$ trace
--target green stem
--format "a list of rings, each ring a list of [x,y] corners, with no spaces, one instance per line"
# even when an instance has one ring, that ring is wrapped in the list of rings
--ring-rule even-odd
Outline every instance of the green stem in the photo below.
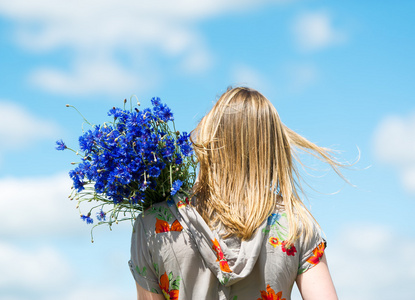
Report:
[[[77,108],[71,105],[67,105],[65,106],[70,107],[76,110],[81,117],[82,117],[85,122],[91,126],[92,126],[92,124],[88,122],[88,121],[80,112]]]

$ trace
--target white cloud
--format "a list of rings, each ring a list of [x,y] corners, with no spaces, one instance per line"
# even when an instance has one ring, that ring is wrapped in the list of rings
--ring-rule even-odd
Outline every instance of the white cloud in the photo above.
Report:
[[[86,0],[65,1],[61,0],[40,0],[35,2],[27,0],[0,1],[0,14],[16,22],[16,39],[19,44],[32,51],[47,52],[68,49],[71,57],[67,65],[73,70],[67,74],[50,67],[42,67],[31,74],[31,81],[49,92],[77,94],[108,92],[113,93],[124,91],[131,88],[144,89],[158,82],[147,78],[150,71],[164,67],[155,63],[155,56],[160,54],[177,62],[176,67],[181,71],[193,73],[202,73],[212,65],[213,56],[206,47],[203,36],[194,25],[198,22],[225,13],[244,10],[269,3],[283,3],[289,1],[279,0],[232,0],[228,1],[214,0],[202,0],[198,1],[188,0],[153,1],[113,0],[104,1]],[[120,53],[127,57],[127,61],[120,62]],[[101,60],[95,60],[96,55]],[[98,63],[103,65],[97,68]]]
[[[44,120],[34,115],[23,107],[15,103],[6,101],[0,101],[0,138],[2,141],[6,141],[2,146],[2,150],[13,149],[28,145],[38,139],[51,138],[57,135],[58,131],[58,126],[53,122]]]
[[[63,256],[53,248],[44,246],[38,249],[23,249],[12,244],[6,243],[0,241],[0,271],[0,290],[13,289],[27,290],[39,292],[49,291],[53,290],[58,291],[63,288],[68,284],[73,272],[70,266]]]
[[[333,27],[332,15],[325,11],[321,11],[319,12],[310,12],[304,13],[297,17],[292,28],[295,40],[299,48],[304,51],[311,51],[318,50],[337,44],[342,43],[346,41],[346,33]]]
[[[67,300],[72,300],[95,299],[103,300],[126,299],[135,299],[136,297],[134,283],[131,279],[131,288],[128,290],[110,286],[112,285],[97,285],[85,287],[80,286],[64,294],[60,293],[51,297],[46,298],[46,300],[52,300],[56,299]]]
[[[298,63],[292,64],[286,66],[286,72],[288,80],[287,89],[292,93],[300,93],[317,82],[319,78],[319,73],[317,68],[315,65],[308,63]]]
[[[231,74],[232,80],[232,81],[235,85],[239,85],[246,86],[262,91],[266,88],[267,82],[263,76],[256,70],[246,65],[241,64],[234,67]]]
[[[47,68],[39,69],[33,72],[30,76],[30,81],[41,88],[48,91],[58,93],[64,93],[70,95],[89,94],[98,92],[102,94],[111,94],[131,92],[151,87],[156,83],[156,79],[150,77],[141,77],[132,71],[123,69],[120,65],[110,60],[98,60],[92,61],[77,62],[74,66],[74,69],[69,74],[57,69]]]
[[[38,247],[33,247],[25,241],[24,247],[0,240],[0,299],[11,300],[23,300],[27,299],[38,300],[60,299],[64,300],[95,299],[109,300],[118,299],[132,299],[135,295],[135,289],[134,282],[127,265],[128,258],[123,251],[117,255],[118,264],[114,265],[110,259],[105,259],[102,253],[113,253],[115,247],[109,243],[103,244],[98,248],[88,247],[79,241],[78,249],[71,256],[65,255],[60,251],[61,245],[45,245]]]
[[[339,299],[346,300],[367,300],[390,299],[413,299],[412,283],[415,282],[415,270],[407,263],[412,260],[415,249],[415,238],[410,236],[404,236],[383,224],[355,224],[350,224],[338,233],[337,238],[329,239],[326,252],[329,268]],[[292,299],[302,299],[296,286],[293,290]]]
[[[80,220],[78,210],[75,209],[76,202],[68,200],[72,183],[68,175],[63,174],[53,176],[30,178],[4,178],[0,179],[0,203],[1,211],[5,212],[0,219],[0,236],[7,237],[51,236],[59,236],[79,234],[89,235],[90,227]]]
[[[412,260],[413,254],[415,251],[415,238],[408,236],[400,236],[400,234],[383,225],[377,224],[370,225],[364,224],[349,224],[343,232],[340,232],[337,239],[333,241],[329,241],[327,250],[329,267],[340,298],[345,300],[400,299],[411,299],[413,295],[412,287],[411,283],[415,282],[415,273],[408,263]]]
[[[380,161],[396,168],[400,175],[402,183],[405,189],[411,193],[415,193],[415,114],[407,117],[391,116],[385,117],[379,124],[375,130],[374,137],[374,148],[375,154]]]

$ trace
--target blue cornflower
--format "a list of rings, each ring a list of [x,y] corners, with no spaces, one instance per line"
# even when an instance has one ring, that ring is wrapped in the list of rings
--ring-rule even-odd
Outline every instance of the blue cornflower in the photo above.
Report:
[[[176,194],[180,189],[183,184],[183,182],[182,181],[178,179],[179,180],[174,181],[172,185],[171,192],[171,194],[172,196]]]
[[[154,116],[165,122],[167,122],[171,120],[173,120],[173,115],[170,109],[166,104],[162,104],[160,100],[160,98],[156,97],[151,99],[152,105],[153,103],[153,108]]]
[[[166,201],[169,207],[170,205],[170,207],[173,206],[175,204],[174,199],[173,201],[172,197],[169,196]]]
[[[193,150],[190,144],[189,143],[185,143],[181,145],[179,145],[179,146],[183,155],[186,157],[191,156],[193,152]]]
[[[160,168],[156,166],[151,166],[149,169],[149,175],[152,177],[158,177],[160,174]]]
[[[179,165],[183,163],[183,162],[182,158],[180,154],[178,154],[176,159],[175,162],[178,166]]]
[[[115,119],[116,117],[116,119],[124,116],[125,112],[122,109],[113,107],[110,111],[109,109],[108,116],[114,116]]]
[[[86,215],[88,216],[84,215],[81,215],[81,218],[84,222],[85,220],[87,224],[93,224],[93,220],[90,216]]]
[[[97,213],[97,219],[100,221],[105,221],[106,219],[106,215],[102,210],[102,209],[98,212]]]
[[[166,160],[172,156],[175,150],[175,148],[173,140],[169,139],[166,139],[165,144],[162,150],[162,155],[163,159],[167,159]]]
[[[143,200],[145,196],[144,193],[138,192],[136,192],[131,198],[131,203],[136,204],[140,203],[144,203],[145,201]]]
[[[161,102],[160,98],[158,97],[153,97],[151,100],[151,102],[153,106],[159,106]]]
[[[163,104],[159,106],[160,108],[158,112],[158,114],[161,120],[163,120],[165,122],[172,120],[173,120],[173,114],[168,106],[164,104]]]
[[[80,175],[76,168],[75,170],[71,170],[69,173],[69,175],[73,181],[73,185],[75,189],[79,192],[83,190],[84,190],[84,185],[85,183],[81,180],[83,179],[83,175]]]
[[[277,213],[273,213],[268,217],[267,221],[267,225],[272,225],[276,223],[274,222],[277,222],[281,217],[281,215],[279,213],[275,214]]]
[[[63,141],[62,140],[58,140],[57,142],[56,140],[57,147],[56,145],[56,150],[60,150],[61,151],[66,149],[67,147]]]
[[[183,144],[187,143],[190,136],[191,135],[186,132],[182,132],[177,141],[177,142],[179,145],[183,145]]]
[[[93,146],[94,146],[94,134],[96,134],[97,130],[96,128],[94,133],[90,130],[89,130],[83,134],[85,135],[80,136],[79,139],[80,150],[83,151],[87,152],[91,151]]]
[[[146,181],[147,182],[143,182],[140,187],[140,189],[139,187],[140,191],[145,191],[146,190],[148,186],[148,182]]]

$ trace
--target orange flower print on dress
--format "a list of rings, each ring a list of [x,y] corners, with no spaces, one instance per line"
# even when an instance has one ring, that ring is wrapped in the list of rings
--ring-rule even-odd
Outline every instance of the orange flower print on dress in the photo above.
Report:
[[[177,219],[176,219],[171,226],[171,231],[177,231],[179,232],[183,230],[183,227],[182,226]]]
[[[256,299],[259,300],[287,300],[284,298],[282,298],[282,291],[281,291],[276,294],[274,290],[271,288],[269,284],[268,283],[266,290],[267,291],[260,291],[261,295],[261,298]]]
[[[221,270],[224,272],[231,273],[232,271],[229,267],[228,263],[222,251],[219,243],[215,237],[215,240],[211,240],[213,244],[212,248],[216,253],[217,257],[217,261],[219,261],[219,265]]]
[[[174,289],[170,290],[170,282],[169,277],[166,272],[160,277],[159,285],[165,298],[165,299],[176,300],[178,299],[179,295],[179,291],[178,289]]]
[[[277,246],[281,245],[281,243],[277,237],[271,237],[269,238],[269,242],[273,247],[274,245],[274,249]]]
[[[285,251],[288,256],[294,256],[297,251],[294,245],[287,245],[287,242],[285,241],[283,241],[281,245],[282,250],[284,253]]]
[[[170,229],[170,225],[166,221],[156,218],[155,231],[157,233],[167,232],[172,231],[178,231],[178,232],[182,231],[183,227],[182,226],[178,221],[179,220],[175,220]]]
[[[155,232],[158,233],[166,232],[170,231],[170,227],[168,223],[169,222],[163,221],[165,220],[161,220],[157,218],[156,219],[156,223],[155,228],[156,226]]]
[[[325,244],[326,243],[322,242],[313,250],[313,254],[309,259],[308,257],[307,262],[311,263],[311,264],[315,265],[320,262],[321,259],[324,253],[325,248]]]

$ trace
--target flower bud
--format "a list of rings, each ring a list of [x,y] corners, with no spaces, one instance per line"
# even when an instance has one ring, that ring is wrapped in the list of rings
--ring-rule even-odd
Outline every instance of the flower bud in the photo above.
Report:
[[[128,102],[127,101],[127,99],[124,99],[124,103]]]
[[[67,104],[66,103],[66,107],[69,107],[71,105]]]

